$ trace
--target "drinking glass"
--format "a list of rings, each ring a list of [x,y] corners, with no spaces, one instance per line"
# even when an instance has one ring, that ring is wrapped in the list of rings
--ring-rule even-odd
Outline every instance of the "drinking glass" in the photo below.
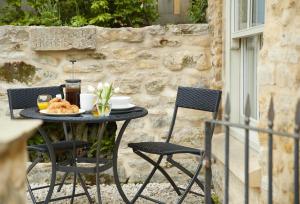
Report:
[[[39,95],[37,99],[37,105],[39,109],[39,110],[43,110],[48,108],[49,104],[49,102],[52,98],[52,96],[50,95],[42,94],[44,95]]]

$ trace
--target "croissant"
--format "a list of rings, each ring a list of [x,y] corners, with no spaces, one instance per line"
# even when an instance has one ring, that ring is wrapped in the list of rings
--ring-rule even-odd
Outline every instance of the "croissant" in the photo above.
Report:
[[[67,101],[59,98],[55,98],[51,100],[50,99],[49,105],[47,109],[47,112],[50,113],[78,113],[79,111],[79,110],[78,106],[74,105],[72,105]]]

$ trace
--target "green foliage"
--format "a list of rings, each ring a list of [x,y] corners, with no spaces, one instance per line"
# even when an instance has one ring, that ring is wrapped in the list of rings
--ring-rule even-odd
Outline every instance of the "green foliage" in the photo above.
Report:
[[[108,27],[115,27],[130,26],[137,27],[149,25],[158,18],[157,4],[157,0],[78,0],[29,0],[25,1],[19,0],[6,0],[6,4],[0,10],[0,25],[40,25],[51,26],[68,25],[78,27],[88,25],[94,25]]]
[[[92,145],[89,149],[82,154],[90,157],[95,157],[97,150],[97,144],[98,146],[97,140],[98,124],[80,124],[74,125],[74,129],[76,132],[76,138],[79,140],[86,140]],[[103,137],[100,144],[100,153],[102,157],[111,157],[113,150],[115,142],[115,138],[117,129],[117,125],[116,122],[109,122],[106,126]],[[64,132],[61,123],[43,123],[43,128],[47,133],[49,138],[53,141],[60,141],[65,140]],[[44,144],[45,142],[40,134],[38,132],[28,140],[27,145],[33,145]],[[77,127],[81,125],[87,128],[88,137],[86,139],[78,138],[83,135],[77,135],[78,131]],[[70,157],[70,153],[63,151],[58,153],[57,154],[57,158],[62,161]],[[31,161],[35,160],[36,156],[35,152],[30,152],[29,156]],[[45,161],[49,161],[49,158],[45,157],[44,158]]]
[[[57,26],[62,24],[61,19],[60,21],[60,16],[58,8],[57,2],[53,2],[50,0],[48,0],[45,4],[38,7],[37,10],[37,11],[40,15],[40,23],[41,25],[52,26]]]
[[[156,10],[157,5],[152,1],[154,0],[135,1],[129,0],[115,0],[115,11],[113,17],[114,17],[114,21],[113,23],[118,26],[130,26],[137,27],[140,25],[148,25],[152,22],[158,18],[158,14]]]
[[[218,198],[217,194],[213,193],[212,196],[212,200],[213,200],[215,204],[221,204],[219,197]]]
[[[190,18],[193,23],[206,23],[206,10],[208,6],[208,4],[207,0],[193,0],[190,6],[189,11],[188,13]]]
[[[72,17],[71,21],[71,25],[75,27],[79,27],[87,25],[88,23],[87,19],[83,16],[78,15],[73,17]]]
[[[106,128],[104,132],[103,137],[101,141],[100,148],[99,150],[102,156],[103,155],[108,156],[108,157],[112,155],[112,152],[114,147],[115,139],[117,128],[117,126],[115,122],[109,122],[106,126]],[[96,155],[98,143],[97,141],[97,137],[90,137],[93,139],[90,141],[92,144],[92,145],[88,152],[88,157],[95,157]]]

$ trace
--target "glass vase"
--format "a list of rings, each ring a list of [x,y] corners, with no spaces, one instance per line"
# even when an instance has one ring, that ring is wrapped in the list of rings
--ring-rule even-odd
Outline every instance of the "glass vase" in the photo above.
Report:
[[[98,116],[102,117],[105,116],[109,116],[111,111],[111,104],[109,103],[103,103],[105,104],[101,103],[97,103],[97,106]]]

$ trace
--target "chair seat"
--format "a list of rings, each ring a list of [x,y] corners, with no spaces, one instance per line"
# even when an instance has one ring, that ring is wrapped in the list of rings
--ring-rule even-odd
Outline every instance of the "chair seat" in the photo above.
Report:
[[[193,154],[200,155],[203,151],[193,148],[183,146],[170,143],[162,142],[141,142],[139,143],[129,143],[128,146],[129,147],[133,149],[135,152],[135,150],[148,153],[162,155],[169,155],[181,153],[188,153]]]
[[[69,150],[71,150],[73,147],[73,142],[71,141],[60,141],[62,142],[57,142],[52,144],[54,149],[54,151]],[[48,149],[46,144],[42,144],[38,145],[31,145],[26,148],[30,151],[36,151],[45,153],[48,152]],[[75,147],[78,148],[85,148],[89,147],[89,143],[84,141],[75,141]]]

